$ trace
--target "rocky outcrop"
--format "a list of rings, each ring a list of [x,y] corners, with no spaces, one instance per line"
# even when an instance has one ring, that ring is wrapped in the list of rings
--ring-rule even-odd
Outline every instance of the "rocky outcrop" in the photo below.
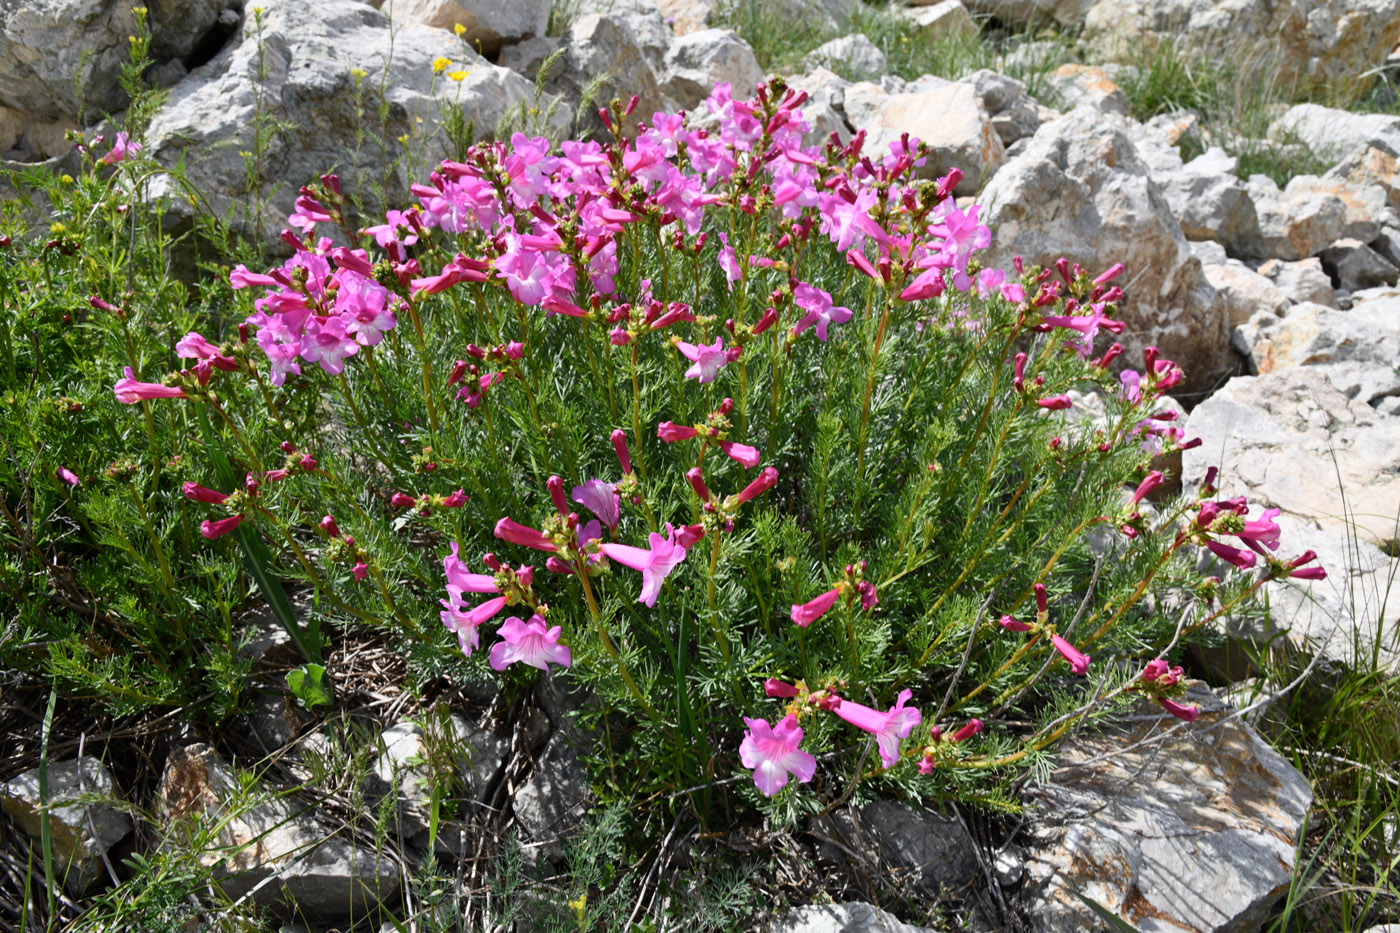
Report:
[[[1081,734],[1060,745],[1053,773],[1030,792],[1031,830],[1037,841],[1028,848],[1029,915],[1033,929],[1045,933],[1112,929],[1074,895],[1077,891],[1140,930],[1216,932],[1257,930],[1292,879],[1298,841],[1313,795],[1302,776],[1205,687],[1191,686],[1184,701],[1201,707],[1198,721],[1184,725],[1151,704],[1102,734]]]
[[[42,795],[39,768],[28,770],[0,786],[0,809],[14,820],[19,829],[35,839],[40,839],[43,823],[47,820],[55,868],[60,873],[69,892],[80,896],[105,874],[103,861],[109,848],[126,837],[132,830],[132,823],[123,810],[115,807],[115,787],[111,774],[99,759],[87,756],[80,759],[50,763],[46,769],[46,795]]]
[[[666,53],[661,77],[662,91],[686,111],[693,111],[712,94],[717,83],[726,82],[731,85],[731,94],[735,100],[751,98],[765,75],[751,48],[736,32],[719,29],[707,29],[676,38]]]
[[[485,0],[393,0],[392,4],[377,4],[389,11],[397,22],[417,23],[441,29],[454,30],[459,26],[463,29],[460,38],[470,48],[485,54],[495,54],[503,46],[531,37],[545,35],[553,0],[513,0],[507,4]]]
[[[973,86],[959,82],[901,93],[888,93],[875,84],[860,82],[845,90],[845,113],[850,126],[867,130],[866,151],[881,156],[889,153],[890,144],[899,141],[904,133],[917,138],[930,147],[930,154],[925,165],[918,169],[920,177],[933,178],[942,176],[955,165],[964,171],[965,177],[956,190],[960,194],[973,194],[1003,164],[1004,147]]]
[[[1128,325],[1121,339],[1132,358],[1139,358],[1143,346],[1155,345],[1184,368],[1190,388],[1208,387],[1235,365],[1229,346],[1228,320],[1217,306],[1215,294],[1163,196],[1129,138],[1124,120],[1082,107],[1041,127],[1025,148],[998,172],[979,199],[987,206],[983,218],[997,233],[986,262],[1009,269],[1014,255],[1047,267],[1062,255],[1096,272],[1120,261],[1127,267],[1121,284],[1126,294],[1118,312]]]
[[[1146,48],[1180,41],[1179,54],[1189,57],[1227,56],[1237,62],[1266,62],[1277,70],[1276,80],[1281,87],[1319,88],[1343,82],[1367,87],[1375,78],[1366,69],[1382,63],[1400,39],[1400,3],[1395,0],[1280,0],[1274,3],[1242,3],[1231,0],[1100,0],[1084,15],[1085,38],[1101,51],[1128,61],[1140,59]]]
[[[520,75],[477,58],[463,63],[461,43],[449,32],[419,25],[398,28],[392,59],[387,56],[390,26],[387,16],[356,0],[328,0],[313,7],[291,0],[264,0],[260,38],[247,23],[238,41],[176,86],[148,129],[146,152],[168,167],[182,164],[186,185],[169,176],[156,176],[148,196],[163,203],[170,232],[188,229],[197,210],[225,217],[233,209],[234,229],[275,245],[300,187],[328,171],[373,178],[387,184],[387,197],[396,204],[410,181],[398,137],[422,137],[439,126],[446,108],[456,105],[481,134],[490,134],[507,111],[532,97],[532,84]],[[432,61],[441,55],[468,71],[459,83],[441,76],[434,85]],[[444,134],[438,133],[424,152],[423,174],[446,154]],[[387,115],[382,125],[376,115],[380,69],[387,69],[384,87]],[[386,145],[349,146],[360,131],[384,138]],[[256,153],[254,177],[244,153]],[[356,68],[374,74],[356,78]]]

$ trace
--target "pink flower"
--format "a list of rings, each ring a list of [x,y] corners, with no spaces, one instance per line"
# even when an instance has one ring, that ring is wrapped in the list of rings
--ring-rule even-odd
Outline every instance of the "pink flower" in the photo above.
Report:
[[[323,516],[319,524],[323,531],[331,538],[340,538],[341,532],[337,524],[331,515],[328,514]]]
[[[805,283],[799,283],[793,291],[795,304],[807,312],[805,316],[797,322],[793,329],[794,336],[800,334],[808,328],[815,325],[818,339],[825,342],[828,336],[828,326],[833,323],[845,323],[851,319],[853,313],[847,308],[833,305],[832,299],[829,293]]]
[[[532,615],[528,622],[522,622],[518,617],[509,617],[501,626],[498,633],[502,640],[493,646],[489,654],[489,663],[494,670],[501,671],[513,663],[520,662],[545,671],[551,663],[566,667],[571,665],[571,649],[558,643],[562,630],[561,626],[547,627],[546,621],[538,615]]]
[[[789,714],[772,727],[764,720],[744,718],[748,729],[738,751],[743,766],[753,770],[755,786],[766,796],[772,797],[788,783],[789,774],[795,775],[801,783],[808,783],[815,774],[816,761],[813,756],[798,749],[804,735],[794,715]]]
[[[887,768],[892,767],[899,759],[899,744],[901,739],[908,736],[921,721],[920,710],[905,705],[912,696],[912,691],[906,688],[898,695],[896,704],[884,713],[851,701],[843,699],[831,710],[838,716],[854,726],[875,736],[883,765]]]
[[[1249,569],[1254,567],[1256,562],[1255,554],[1248,550],[1233,547],[1214,540],[1210,540],[1206,542],[1207,548],[1224,560],[1241,569]]]
[[[465,656],[470,656],[479,643],[478,627],[495,616],[504,609],[508,599],[502,595],[487,600],[477,607],[469,609],[454,598],[451,602],[445,600],[439,601],[445,608],[440,614],[441,621],[447,629],[457,635],[459,646]],[[449,585],[449,593],[453,589]]]
[[[309,362],[318,362],[324,371],[332,375],[343,372],[346,358],[357,353],[361,345],[348,335],[344,320],[338,317],[320,318],[313,315],[306,323],[304,340],[301,357]]]
[[[687,550],[676,541],[677,533],[668,522],[666,538],[652,531],[649,536],[650,550],[614,543],[604,543],[600,546],[603,553],[611,559],[643,574],[643,585],[638,600],[649,607],[654,606],[664,580],[685,557]]]
[[[451,552],[443,561],[448,593],[455,599],[466,593],[478,594],[499,592],[494,575],[470,573],[459,557],[459,549],[456,541],[450,544]]]
[[[228,494],[204,487],[193,482],[185,482],[181,490],[187,499],[208,504],[221,504],[228,499]]]
[[[1029,624],[1021,622],[1009,615],[1004,615],[999,619],[999,624],[1008,631],[1023,632],[1032,630],[1033,626]]]
[[[200,526],[200,534],[207,539],[212,540],[222,536],[234,530],[243,520],[243,514],[238,514],[228,518],[216,521],[206,520]]]
[[[692,427],[677,425],[670,421],[665,421],[658,424],[657,437],[667,443],[694,438],[698,432]]]
[[[124,404],[132,404],[144,400],[162,398],[188,398],[182,389],[154,383],[139,382],[134,377],[131,366],[126,366],[124,370],[124,378],[117,381],[112,388],[118,401]]]
[[[1257,519],[1246,521],[1241,529],[1235,534],[1252,549],[1259,553],[1263,553],[1260,546],[1276,551],[1280,543],[1280,528],[1274,520],[1281,512],[1278,508],[1264,510],[1261,516]]]
[[[362,581],[367,577],[369,570],[368,565],[363,561],[357,561],[352,570],[352,575],[357,582]]]
[[[511,543],[539,550],[552,552],[558,550],[558,546],[538,530],[521,525],[508,516],[499,520],[494,530],[495,536]]]
[[[1052,645],[1069,664],[1074,673],[1082,676],[1086,674],[1090,660],[1090,656],[1084,654],[1059,635],[1055,634],[1051,636]]]
[[[1070,408],[1072,404],[1071,399],[1066,395],[1062,394],[1039,399],[1035,402],[1039,407],[1050,410],[1064,410]]]
[[[1165,697],[1161,697],[1156,700],[1168,713],[1187,722],[1194,722],[1198,717],[1200,713],[1199,707],[1180,704],[1171,699]]]
[[[620,429],[615,429],[611,434],[610,438],[613,445],[623,474],[629,475],[633,472],[625,432]]]
[[[746,502],[769,489],[776,484],[779,475],[777,470],[772,467],[766,467],[759,476],[751,482],[733,498],[733,505],[738,505]]]
[[[747,468],[756,467],[760,461],[760,452],[754,447],[729,441],[720,441],[719,446],[724,453]]]
[[[140,153],[142,146],[139,142],[132,141],[127,132],[117,132],[115,137],[111,151],[102,157],[100,163],[109,165],[119,163]]]
[[[585,483],[572,488],[571,495],[573,501],[588,508],[610,529],[615,531],[620,521],[620,500],[614,485],[597,479],[590,479]]]
[[[796,686],[787,683],[774,678],[769,678],[764,681],[765,693],[767,697],[788,698],[795,697],[798,692]]]
[[[71,486],[77,486],[81,484],[79,477],[66,467],[61,466],[56,469],[56,476],[61,480]]]
[[[676,347],[693,365],[686,370],[685,377],[697,379],[701,383],[713,382],[721,368],[728,362],[728,356],[724,349],[722,338],[716,338],[712,345],[696,345],[677,340]]]
[[[1130,500],[1132,505],[1136,505],[1147,495],[1156,488],[1161,485],[1164,480],[1164,474],[1160,471],[1153,470],[1140,483]]]
[[[1317,554],[1312,549],[1307,551],[1290,561],[1286,565],[1290,572],[1288,576],[1293,578],[1313,580],[1326,579],[1326,573],[1324,568],[1320,566],[1308,567],[1303,566],[1317,559]]]
[[[805,628],[831,608],[840,597],[840,589],[834,588],[803,604],[792,604],[790,615],[793,622],[799,626]]]

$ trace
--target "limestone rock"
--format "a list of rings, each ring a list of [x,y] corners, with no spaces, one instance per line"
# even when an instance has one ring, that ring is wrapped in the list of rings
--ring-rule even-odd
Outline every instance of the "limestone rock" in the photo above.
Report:
[[[1216,242],[1208,240],[1190,241],[1189,246],[1192,254],[1201,262],[1203,267],[1214,265],[1223,265],[1231,261],[1222,245]]]
[[[683,35],[707,28],[708,21],[719,5],[718,0],[656,0],[656,5],[676,35]]]
[[[988,69],[981,69],[959,80],[972,86],[981,104],[990,116],[993,127],[1005,147],[1019,140],[1033,135],[1042,124],[1060,115],[1058,111],[1041,104],[1029,95],[1021,82]]]
[[[839,810],[815,823],[816,834],[831,840],[834,861],[848,863],[857,860],[853,867],[858,875],[868,877],[886,877],[924,897],[935,898],[945,893],[965,892],[980,876],[974,841],[957,818],[920,810],[886,799],[879,799],[859,808]]]
[[[979,31],[969,12],[959,0],[942,0],[931,5],[910,6],[903,12],[926,40],[971,40],[976,38]]]
[[[1390,207],[1385,189],[1379,185],[1355,185],[1338,178],[1303,175],[1291,178],[1285,191],[1290,197],[1308,193],[1329,195],[1341,201],[1345,213],[1341,236],[1368,242],[1375,239],[1383,224],[1400,225],[1400,216]]]
[[[545,61],[563,46],[562,40],[557,37],[532,37],[502,48],[498,60],[498,64],[515,72],[530,80],[535,80]],[[551,76],[559,67],[557,63],[551,71]]]
[[[839,71],[854,80],[875,80],[887,71],[887,62],[884,53],[862,33],[833,39],[821,45],[808,54],[807,61],[813,67],[823,67]]]
[[[635,93],[639,98],[636,113],[648,120],[654,112],[670,110],[655,72],[627,19],[615,14],[588,14],[575,20],[565,38],[567,49],[560,78],[568,84],[566,99],[576,100],[582,84],[597,76],[607,75],[608,79],[600,88],[598,100],[606,101],[615,97],[625,101]]]
[[[459,24],[465,28],[460,38],[471,48],[486,54],[494,54],[503,46],[525,38],[545,35],[553,0],[515,0],[509,3],[489,2],[485,0],[393,0],[392,17],[401,23],[418,23],[439,29],[454,30]]]
[[[1314,257],[1292,262],[1271,260],[1260,265],[1257,271],[1276,285],[1290,301],[1297,303],[1307,302],[1336,307],[1337,301],[1331,280],[1324,270],[1321,261]]]
[[[631,33],[633,39],[656,74],[660,75],[663,68],[665,56],[676,35],[667,21],[667,16],[650,0],[579,0],[573,8],[573,14],[575,18],[590,14],[608,15],[620,19]]]
[[[967,6],[974,13],[993,16],[1004,22],[1024,25],[1041,24],[1052,21],[1068,27],[1082,22],[1085,15],[1096,0],[969,0]]]
[[[1264,248],[1268,256],[1291,261],[1309,257],[1342,236],[1347,220],[1346,205],[1334,193],[1316,188],[1300,177],[1292,179],[1282,191],[1268,176],[1252,175],[1248,181],[1248,192],[1255,207]]]
[[[462,63],[462,47],[452,33],[415,24],[397,29],[392,60],[388,59],[390,24],[385,15],[355,0],[328,0],[314,5],[288,0],[259,0],[263,8],[261,45],[267,80],[258,83],[258,40],[247,22],[238,41],[176,86],[147,131],[147,152],[167,167],[183,159],[190,187],[179,186],[169,175],[151,180],[148,197],[163,201],[169,232],[187,230],[197,208],[222,216],[243,205],[250,182],[242,152],[254,150],[254,122],[260,106],[264,115],[283,122],[287,129],[265,140],[259,164],[263,198],[270,199],[261,217],[235,212],[234,231],[260,237],[275,250],[299,186],[328,171],[338,171],[347,182],[354,174],[356,154],[345,145],[357,127],[354,68],[371,72],[365,83],[370,113],[377,105],[378,70],[387,66],[385,96],[389,111],[383,131],[391,141],[400,135],[426,133],[438,126],[445,106],[459,106],[481,135],[489,135],[508,109],[534,97],[530,80],[478,58],[465,64],[469,73],[462,82],[441,81],[431,95],[433,58],[440,56]],[[379,146],[364,146],[358,154],[360,173],[376,179],[389,174],[391,203],[398,204],[409,183],[401,168],[392,171],[383,163]],[[425,151],[429,168],[447,153],[441,133]]]
[[[955,83],[912,93],[887,94],[875,85],[861,81],[845,91],[845,112],[850,125],[857,130],[864,128],[868,134],[865,151],[880,156],[889,153],[889,144],[899,140],[904,132],[921,140],[931,148],[925,165],[917,170],[920,177],[933,178],[943,176],[953,166],[959,167],[966,175],[955,191],[959,194],[973,194],[998,168],[1004,159],[1004,148],[972,85]]]
[[[1395,367],[1400,358],[1400,300],[1393,297],[1359,303],[1348,312],[1309,303],[1293,305],[1280,315],[1259,313],[1236,330],[1235,339],[1239,350],[1247,356],[1254,372],[1262,374],[1305,365],[1329,364],[1327,371],[1335,387],[1364,404],[1373,405],[1385,397],[1400,394],[1400,378]]]
[[[66,888],[77,897],[82,894],[105,874],[101,855],[131,832],[132,824],[126,813],[112,805],[115,795],[114,781],[109,771],[97,758],[86,756],[79,759],[50,763],[47,768],[47,801],[40,797],[39,768],[31,769],[0,786],[0,809],[13,818],[20,830],[37,839],[41,835],[45,802],[56,870],[64,876]]]
[[[381,901],[392,898],[401,886],[398,868],[380,853],[348,843],[319,826],[310,814],[297,814],[288,799],[249,792],[216,753],[206,745],[191,745],[173,752],[167,761],[158,792],[158,805],[165,829],[164,846],[191,849],[201,865],[212,869],[225,896],[236,899],[250,893],[253,903],[265,906],[283,897],[291,901],[302,915],[314,918],[360,916]]]
[[[1242,263],[1231,261],[1224,264],[1202,266],[1207,279],[1216,292],[1221,307],[1227,315],[1231,327],[1240,326],[1260,311],[1277,316],[1292,302],[1267,278],[1251,270]]]
[[[1052,100],[1058,106],[1065,111],[1085,106],[1107,113],[1117,114],[1125,117],[1130,114],[1130,107],[1126,97],[1110,75],[1109,70],[1100,67],[1076,64],[1066,64],[1045,75],[1044,79]]]
[[[1009,269],[1014,255],[1047,268],[1061,256],[1096,272],[1123,261],[1127,272],[1120,280],[1126,294],[1118,312],[1128,327],[1119,339],[1128,350],[1127,358],[1138,359],[1144,346],[1155,345],[1184,368],[1188,391],[1209,386],[1233,367],[1226,316],[1218,311],[1214,293],[1179,226],[1127,134],[1127,121],[1083,107],[1042,126],[1021,153],[1002,167],[980,197],[986,208],[982,217],[995,233],[985,263]]]
[[[1231,61],[1265,61],[1277,68],[1280,87],[1297,81],[1304,89],[1355,83],[1363,89],[1375,80],[1365,70],[1382,63],[1400,39],[1400,3],[1395,0],[1281,0],[1271,3],[1252,3],[1233,0],[1099,0],[1084,16],[1084,38],[1103,53],[1128,61],[1140,58],[1145,46],[1186,36],[1188,53],[1204,58],[1228,56]]]
[[[1177,165],[1164,170],[1154,170],[1152,177],[1159,186],[1186,236],[1193,240],[1214,240],[1223,244],[1228,252],[1236,256],[1264,257],[1264,246],[1254,205],[1244,185],[1236,176],[1237,160],[1216,146],[1183,165],[1178,154],[1175,158]],[[1176,149],[1165,147],[1167,152],[1175,155]]]
[[[528,840],[541,845],[544,853],[553,860],[563,854],[558,840],[575,828],[588,804],[590,796],[586,772],[575,749],[569,743],[564,733],[555,733],[538,760],[535,774],[516,794],[513,801],[514,817]]]
[[[1360,149],[1377,148],[1393,157],[1400,153],[1400,117],[1381,114],[1360,114],[1313,104],[1300,104],[1292,107],[1269,126],[1268,138],[1275,143],[1300,142],[1313,154],[1327,160],[1338,160]]]
[[[788,910],[765,928],[768,933],[934,933],[927,928],[911,926],[900,921],[885,911],[863,901],[837,904],[809,905]]]
[[[693,110],[711,95],[717,82],[729,82],[734,100],[751,98],[765,75],[751,48],[736,32],[719,29],[707,29],[676,38],[666,53],[662,78],[662,90],[684,109]],[[648,116],[654,111],[644,111]]]
[[[137,29],[131,3],[112,0],[9,0],[0,4],[0,105],[24,114],[27,120],[37,123],[74,119],[82,109],[93,119],[102,111],[117,112],[126,106],[126,97],[118,81],[119,67],[128,60],[128,38]],[[214,54],[237,22],[237,12],[226,8],[243,6],[230,0],[151,0],[147,5],[152,56],[159,61],[189,59],[186,64],[198,64],[195,58]],[[76,100],[74,78],[83,78],[84,100]]]
[[[479,800],[502,767],[510,743],[486,731],[474,727],[454,714],[444,720],[445,734],[433,736],[437,741],[431,743],[422,724],[405,720],[385,730],[380,739],[382,750],[374,766],[375,775],[383,784],[396,790],[404,822],[419,829],[412,836],[426,832],[434,787],[428,786],[434,775],[433,756],[449,755],[446,764],[461,782],[460,796]],[[437,792],[448,800],[447,788],[437,788]]]
[[[1291,580],[1266,583],[1271,615],[1265,623],[1247,622],[1256,645],[1266,644],[1277,630],[1288,631],[1287,646],[1346,665],[1370,656],[1377,631],[1384,631],[1386,641],[1378,647],[1382,666],[1400,668],[1400,647],[1391,621],[1400,609],[1400,596],[1386,583],[1400,568],[1384,551],[1396,539],[1395,516],[1400,508],[1400,479],[1393,467],[1400,459],[1400,418],[1386,417],[1360,399],[1351,399],[1334,384],[1373,367],[1352,358],[1281,369],[1257,376],[1237,377],[1193,410],[1186,426],[1188,435],[1217,439],[1213,444],[1184,452],[1183,479],[1188,488],[1200,482],[1209,466],[1220,466],[1220,496],[1246,495],[1252,506],[1281,508],[1282,557],[1290,558],[1310,548],[1319,554],[1328,579],[1311,582]]]
[[[1400,126],[1395,133],[1397,149],[1393,152],[1369,143],[1363,143],[1343,158],[1322,177],[1326,180],[1342,182],[1353,188],[1380,187],[1386,194],[1386,203],[1391,210],[1400,211],[1400,160],[1396,160],[1400,152]]]
[[[1283,758],[1203,686],[1194,685],[1184,701],[1202,707],[1198,721],[1184,725],[1152,704],[1102,734],[1081,733],[1060,745],[1057,766],[1048,781],[1031,789],[1032,831],[1039,841],[1028,854],[1031,929],[1047,933],[1110,929],[1070,892],[1076,889],[1138,929],[1158,931],[1246,931],[1259,927],[1292,878],[1296,844],[1313,796],[1306,782]]]
[[[1400,272],[1389,260],[1360,240],[1348,238],[1342,238],[1317,254],[1324,268],[1343,290],[1350,292],[1386,285],[1394,285]]]

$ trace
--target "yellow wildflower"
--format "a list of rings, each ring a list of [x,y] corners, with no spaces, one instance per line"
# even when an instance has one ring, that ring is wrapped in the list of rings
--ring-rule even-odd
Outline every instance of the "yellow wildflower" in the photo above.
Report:
[[[470,72],[467,70],[456,70],[448,74],[448,77],[455,82],[460,82],[468,76]]]
[[[450,61],[448,58],[439,56],[432,61],[432,69],[434,74],[441,74],[450,65]]]
[[[454,25],[454,32],[459,38],[465,33],[466,29],[465,25],[460,22]]]

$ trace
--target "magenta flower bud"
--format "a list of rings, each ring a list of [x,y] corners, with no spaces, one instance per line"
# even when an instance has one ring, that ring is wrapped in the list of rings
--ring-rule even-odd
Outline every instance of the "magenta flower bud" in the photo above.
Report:
[[[790,615],[792,621],[799,626],[805,628],[831,608],[840,597],[840,588],[834,588],[803,604],[792,604]]]
[[[1051,636],[1052,645],[1069,664],[1074,673],[1081,676],[1086,675],[1091,656],[1083,654],[1062,637],[1057,634]]]
[[[562,478],[557,475],[552,475],[546,480],[546,485],[553,503],[559,514],[565,516],[569,515],[569,507],[565,496]]]
[[[303,454],[298,462],[301,469],[309,472],[315,469],[317,465],[317,461],[308,455]]]
[[[1060,394],[1039,399],[1035,402],[1038,406],[1044,409],[1058,411],[1067,409],[1071,407],[1072,403],[1068,395]]]
[[[1018,352],[1014,358],[1013,386],[1018,392],[1023,390],[1024,374],[1024,370],[1027,359],[1027,354],[1023,352]]]
[[[337,196],[342,195],[340,181],[337,174],[333,173],[328,173],[320,176],[320,179],[327,188]]]
[[[639,103],[639,95],[633,94],[629,99],[623,111],[623,116],[631,116],[631,115]]]
[[[1029,631],[1033,629],[1032,625],[1020,622],[1010,615],[1004,615],[999,619],[999,624],[1008,631],[1022,632]]]
[[[797,695],[798,690],[795,686],[779,680],[775,678],[769,678],[764,681],[765,693],[768,697],[785,698],[789,698]]]
[[[228,494],[207,488],[192,482],[185,482],[182,488],[183,493],[189,500],[210,504],[221,504],[228,499]]]
[[[1194,722],[1200,714],[1200,709],[1196,706],[1186,706],[1168,698],[1158,698],[1158,703],[1170,714],[1187,722]]]
[[[1140,675],[1139,680],[1148,683],[1155,682],[1169,671],[1169,664],[1161,657],[1149,661]]]
[[[760,463],[760,454],[758,450],[751,446],[729,441],[719,441],[719,446],[724,453],[747,468],[751,469]]]
[[[284,441],[279,443],[279,449],[284,453],[289,455],[297,452],[296,448],[290,441]]]
[[[416,498],[400,492],[395,492],[391,498],[390,503],[393,508],[412,508],[417,502]]]
[[[1033,589],[1037,606],[1037,612],[1038,616],[1045,616],[1048,612],[1046,589],[1042,583],[1035,583]]]
[[[778,320],[778,313],[776,308],[770,306],[765,310],[763,314],[753,327],[753,334],[757,335],[762,333],[771,327]]]
[[[1207,548],[1222,559],[1241,569],[1252,569],[1256,563],[1256,555],[1251,551],[1233,547],[1214,540],[1206,541]]]
[[[704,537],[705,533],[703,526],[699,524],[688,525],[683,526],[677,531],[676,542],[680,547],[688,549]]]
[[[709,502],[712,498],[711,493],[704,481],[701,469],[697,467],[693,467],[684,474],[695,492],[702,502]]]
[[[621,429],[616,429],[609,435],[622,471],[626,475],[632,474],[632,466],[625,432]]]
[[[212,540],[222,536],[234,530],[243,520],[243,514],[238,514],[228,518],[216,521],[205,520],[200,527],[200,534],[207,539]]]
[[[965,725],[956,731],[950,738],[951,741],[958,742],[964,741],[981,732],[984,725],[980,720],[973,718]]]
[[[665,421],[658,424],[657,437],[667,443],[671,443],[696,437],[698,433],[695,428],[677,425],[670,421]]]
[[[61,480],[71,486],[76,486],[80,485],[80,480],[78,476],[70,470],[65,467],[59,466],[56,471],[56,476]]]
[[[539,550],[552,552],[558,550],[558,546],[540,531],[521,525],[507,516],[499,520],[494,530],[495,536],[510,543]]]
[[[368,574],[369,568],[367,564],[363,561],[357,561],[352,570],[353,578],[358,582],[363,581]]]
[[[502,570],[504,565],[496,555],[492,552],[487,552],[482,558],[482,562],[490,569],[494,572],[498,573]]]
[[[113,390],[118,402],[125,404],[134,404],[138,401],[162,398],[187,398],[186,392],[177,387],[170,387],[155,383],[140,382],[135,379],[131,367],[127,365],[124,369],[124,377],[114,384]]]
[[[464,506],[469,498],[461,488],[443,499],[442,506],[449,508],[458,508]]]
[[[340,538],[341,532],[332,516],[328,514],[323,516],[319,523],[322,530],[331,538]]]
[[[868,611],[872,610],[879,602],[877,591],[873,583],[869,581],[862,580],[857,586],[857,590],[860,596],[861,604],[863,610]]]
[[[881,278],[876,268],[864,255],[859,249],[850,249],[846,255],[846,262],[870,278],[877,281]]]
[[[759,476],[735,496],[735,505],[741,504],[766,491],[776,484],[779,475],[777,470],[771,466],[765,468]]]
[[[1153,470],[1143,479],[1130,499],[1131,504],[1135,506],[1146,496],[1163,483],[1165,475],[1160,471]]]
[[[451,370],[446,385],[451,386],[462,380],[466,373],[470,364],[464,360],[456,360]]]
[[[1120,262],[1111,266],[1092,281],[1093,285],[1097,286],[1106,284],[1121,275],[1126,267]]]
[[[1108,349],[1096,365],[1102,369],[1107,369],[1111,362],[1124,352],[1124,347],[1119,343],[1115,342]]]
[[[964,173],[959,167],[952,167],[946,175],[937,182],[936,198],[941,201],[947,198],[964,178]]]
[[[629,344],[632,339],[632,335],[624,328],[619,326],[608,332],[609,342],[615,346],[624,346]]]
[[[566,575],[575,573],[575,568],[569,563],[556,556],[552,555],[546,559],[545,566],[547,571],[558,574]]]

